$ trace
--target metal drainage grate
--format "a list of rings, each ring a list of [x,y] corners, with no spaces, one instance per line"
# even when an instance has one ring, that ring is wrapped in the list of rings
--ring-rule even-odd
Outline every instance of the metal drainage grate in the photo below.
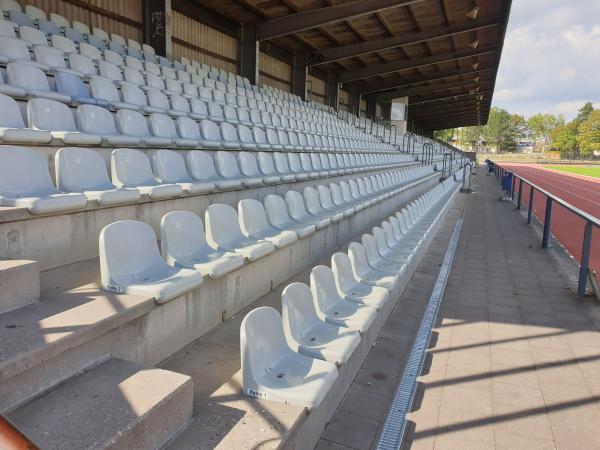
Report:
[[[406,414],[410,411],[417,385],[417,378],[420,374],[424,363],[427,346],[431,335],[431,331],[436,319],[456,249],[464,218],[460,217],[456,224],[440,269],[439,274],[430,297],[415,340],[408,359],[407,365],[397,389],[387,417],[377,446],[377,450],[398,450],[402,443],[406,425]]]

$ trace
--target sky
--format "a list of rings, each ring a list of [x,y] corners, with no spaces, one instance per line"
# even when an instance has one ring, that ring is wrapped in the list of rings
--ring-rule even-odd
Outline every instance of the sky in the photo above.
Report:
[[[510,18],[493,98],[493,106],[501,107],[512,113],[520,114],[527,118],[536,113],[563,114],[567,120],[572,120],[581,106],[587,101],[593,102],[596,108],[600,108],[600,0],[513,0]]]

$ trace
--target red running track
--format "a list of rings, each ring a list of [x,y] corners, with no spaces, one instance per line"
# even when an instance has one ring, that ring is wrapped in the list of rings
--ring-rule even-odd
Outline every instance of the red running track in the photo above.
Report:
[[[600,179],[546,169],[540,166],[512,163],[514,164],[501,164],[504,168],[517,174],[594,217],[600,218]],[[552,207],[551,230],[554,235],[580,263],[581,258],[583,237],[585,221],[567,210],[561,205],[555,203]],[[592,234],[592,246],[590,258],[590,267],[600,274],[600,229],[594,227]],[[545,215],[546,197],[538,191],[534,192],[533,210],[538,219],[543,222]],[[530,192],[529,187],[524,183],[522,198],[523,205],[528,205]],[[518,180],[515,186],[515,199],[518,192]]]

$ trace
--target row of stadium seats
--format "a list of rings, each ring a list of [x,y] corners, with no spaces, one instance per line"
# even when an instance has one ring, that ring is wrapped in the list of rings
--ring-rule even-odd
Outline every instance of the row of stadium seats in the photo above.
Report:
[[[164,259],[160,254],[152,228],[146,223],[126,220],[109,224],[101,231],[99,240],[102,287],[113,292],[152,296],[159,302],[165,302],[196,288],[201,284],[203,276],[218,277],[238,267],[241,261],[232,255],[239,255],[244,260],[253,261],[331,224],[395,195],[401,187],[425,174],[423,168],[406,171],[394,171],[374,177],[366,177],[316,188],[306,187],[303,192],[289,191],[283,197],[273,194],[266,195],[264,205],[254,200],[245,199],[239,202],[237,213],[230,205],[212,204],[205,211],[206,234],[200,218],[191,213],[175,212],[165,215],[161,222],[161,242]]]
[[[112,146],[116,145],[197,148],[216,148],[260,150],[313,151],[388,151],[390,146],[380,143],[379,145],[348,137],[330,137],[309,131],[294,131],[290,128],[256,125],[258,120],[239,123],[235,114],[224,119],[220,107],[221,117],[220,124],[208,118],[201,118],[199,122],[189,117],[182,116],[175,119],[161,112],[152,112],[148,118],[134,110],[120,109],[114,115],[108,110],[99,106],[85,104],[77,107],[74,118],[72,110],[63,103],[43,98],[34,98],[27,102],[27,127],[22,117],[19,106],[15,100],[0,93],[0,140],[5,143]],[[304,128],[304,121],[294,122],[296,129]],[[268,112],[261,115],[269,117]]]
[[[240,334],[241,362],[244,393],[251,396],[313,408],[318,406],[337,378],[337,368],[346,363],[386,302],[392,289],[406,273],[406,269],[412,259],[420,250],[426,238],[449,204],[449,200],[457,191],[457,183],[449,179],[434,188],[372,230],[372,234],[363,234],[361,243],[351,242],[347,254],[339,252],[331,257],[331,268],[321,265],[313,268],[310,275],[310,287],[302,283],[292,283],[282,292],[282,314],[270,307],[259,307],[248,313],[242,322]]]
[[[399,155],[291,153],[241,152],[236,156],[233,152],[220,151],[215,154],[214,161],[210,153],[196,150],[187,152],[185,158],[175,151],[162,149],[153,152],[151,160],[145,153],[135,149],[121,148],[113,150],[110,163],[112,181],[110,180],[104,159],[95,150],[80,148],[62,148],[57,152],[55,160],[57,187],[52,182],[45,156],[31,148],[3,146],[0,150],[0,206],[26,207],[34,214],[84,208],[88,200],[97,200],[102,206],[137,201],[143,193],[154,199],[178,196],[184,191],[190,194],[199,194],[216,191],[252,187],[355,173],[361,171],[396,167],[407,164],[407,155]],[[372,186],[370,182],[356,187],[368,193]],[[382,178],[388,178],[390,174],[381,174]],[[429,169],[422,167],[418,171],[424,171]]]

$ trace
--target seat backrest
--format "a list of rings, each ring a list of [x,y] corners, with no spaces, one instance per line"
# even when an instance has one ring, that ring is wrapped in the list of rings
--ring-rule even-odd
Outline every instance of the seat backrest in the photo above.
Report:
[[[28,101],[27,108],[28,123],[30,128],[41,130],[56,131],[69,131],[74,132],[78,131],[74,121],[72,112],[68,106],[62,103],[52,100],[40,98],[35,98]]]
[[[306,208],[309,213],[317,215],[323,213],[323,209],[321,205],[318,191],[312,187],[309,186],[304,188],[303,192],[303,196],[305,201]]]
[[[136,85],[141,86],[145,86],[145,81],[141,72],[137,70],[130,67],[123,67],[122,72],[124,81]]]
[[[121,92],[123,97],[123,101],[127,103],[133,104],[137,106],[147,106],[147,100],[146,96],[142,90],[136,86],[129,84],[123,84],[121,87]]]
[[[275,166],[278,172],[283,174],[287,174],[291,172],[287,156],[285,153],[277,152],[275,153],[274,154],[274,158]]]
[[[318,185],[317,189],[319,196],[320,202],[323,208],[327,210],[327,209],[331,209],[335,206],[333,202],[331,190],[328,187],[323,185]]]
[[[37,151],[26,147],[6,146],[0,146],[0,196],[4,196],[8,198],[23,197],[33,197],[44,196],[58,192],[52,182],[48,168],[47,158]]]
[[[178,117],[176,120],[176,127],[178,132],[181,137],[185,139],[197,140],[201,139],[200,130],[197,122],[192,119],[188,117]]]
[[[323,314],[337,303],[342,300],[337,290],[334,274],[329,267],[322,265],[318,265],[311,270],[310,279],[310,286],[313,300],[314,300],[316,308],[322,312]]]
[[[3,94],[0,94],[0,127],[7,128],[26,128],[21,114],[21,111],[17,103],[13,98]]]
[[[339,293],[350,291],[358,283],[354,275],[350,258],[346,253],[338,252],[331,256],[331,266],[335,279],[336,285]]]
[[[14,38],[16,38],[15,28],[15,24],[9,21],[4,19],[0,19],[0,36]]]
[[[295,173],[301,173],[303,172],[303,168],[302,168],[299,156],[295,153],[287,153],[288,160],[291,171]]]
[[[268,175],[273,175],[277,173],[275,166],[272,155],[266,152],[258,152],[258,165],[262,173]]]
[[[0,55],[4,55],[10,59],[19,60],[29,60],[31,59],[28,46],[25,41],[18,39],[10,37],[4,36],[0,36]]]
[[[136,111],[121,109],[116,112],[116,120],[118,128],[122,134],[133,136],[139,136],[141,137],[150,136],[150,134],[146,120],[142,114]]]
[[[69,64],[70,68],[74,70],[78,71],[85,75],[97,75],[97,70],[93,60],[86,56],[75,53],[70,53],[68,56]]]
[[[55,13],[50,13],[50,21],[57,25],[59,27],[61,27],[66,28],[71,26],[69,20],[65,18],[65,17]]]
[[[22,10],[21,5],[15,0],[1,0],[0,3],[0,9],[3,11],[16,11],[21,12]]]
[[[105,61],[114,65],[120,67],[124,65],[124,58],[118,53],[112,50],[108,49],[106,49],[103,53]]]
[[[111,285],[118,285],[124,281],[129,282],[133,279],[141,279],[146,274],[165,264],[160,254],[153,229],[147,223],[131,220],[112,222],[101,230],[99,240],[99,251],[102,285],[109,290]]]
[[[240,228],[244,234],[249,235],[260,231],[269,228],[266,215],[265,209],[262,203],[254,199],[243,199],[238,204],[238,212]]]
[[[191,112],[190,111],[190,107],[188,102],[186,98],[185,98],[180,95],[174,94],[170,96],[170,101],[171,107],[173,110],[180,111],[187,113]]]
[[[202,251],[211,251],[206,241],[204,227],[202,220],[198,215],[188,211],[173,211],[164,215],[161,220],[161,248],[163,256],[169,265],[173,265],[175,261]]]
[[[90,35],[91,33],[89,26],[81,22],[74,20],[73,19],[72,26],[73,28],[85,34]]]
[[[90,80],[90,89],[93,97],[97,99],[105,100],[111,102],[116,102],[120,101],[120,97],[116,87],[114,83],[110,80],[97,77],[95,77]]]
[[[179,138],[175,125],[175,123],[172,118],[164,114],[156,113],[152,113],[149,118],[150,130],[154,136],[163,137],[173,139]]]
[[[105,161],[100,154],[93,150],[73,147],[66,147],[58,150],[55,156],[55,168],[57,183],[57,187],[61,190],[67,192],[79,192],[101,190],[109,190],[114,188],[109,178]]]
[[[9,20],[20,26],[27,26],[33,28],[35,27],[33,20],[21,11],[14,10],[10,10],[8,14]]]
[[[207,240],[213,247],[244,238],[240,228],[238,216],[234,208],[228,205],[222,204],[213,204],[208,206],[205,212],[206,236]]]
[[[294,191],[287,191],[285,195],[285,200],[289,214],[293,219],[301,221],[309,215],[305,207],[303,195],[298,192]]]
[[[206,119],[202,119],[199,124],[200,128],[201,136],[202,134],[203,139],[214,141],[221,141],[221,135],[219,126],[214,122],[210,120]]]
[[[240,328],[240,345],[242,378],[244,385],[252,385],[262,378],[272,365],[271,361],[284,355],[289,354],[290,350],[286,341],[283,329],[281,316],[278,311],[271,307],[262,307],[251,310],[244,318]]]
[[[81,131],[86,133],[109,136],[116,135],[117,131],[111,112],[104,108],[94,105],[80,105],[77,109],[76,115],[78,124]]]
[[[217,171],[222,177],[227,178],[240,178],[241,176],[236,158],[231,152],[223,151],[218,151],[215,158],[216,163]]]
[[[34,54],[36,62],[47,65],[52,68],[66,68],[66,63],[62,51],[55,48],[44,46],[35,46],[34,49]]]
[[[21,39],[35,46],[37,45],[48,46],[48,41],[45,33],[35,28],[28,26],[23,25],[19,27],[19,34]]]
[[[240,170],[243,175],[248,176],[260,176],[260,173],[255,155],[250,152],[241,152],[238,154],[239,164]]]
[[[201,180],[213,180],[218,177],[213,158],[210,153],[197,150],[193,150],[186,153],[186,163],[188,172],[194,179]]]
[[[264,198],[264,202],[265,212],[268,222],[273,226],[282,228],[286,226],[290,219],[287,209],[285,200],[281,196],[273,194],[269,194]]]
[[[307,331],[316,327],[322,326],[323,322],[318,317],[310,287],[303,283],[295,282],[290,284],[283,290],[281,298],[282,308],[282,317],[284,332],[288,339],[288,343],[293,344],[293,340],[300,341]]]
[[[153,172],[159,182],[168,184],[171,183],[179,183],[190,182],[192,181],[188,174],[183,156],[174,151],[162,149],[160,150],[153,151],[151,159],[152,162]]]
[[[96,47],[88,43],[82,42],[79,46],[79,52],[80,54],[89,58],[95,61],[101,61],[103,57],[102,56],[102,52]]]
[[[137,150],[125,148],[117,148],[111,154],[111,166],[112,180],[115,185],[128,187],[143,186],[153,186],[159,184],[154,177],[148,157],[142,152]]]
[[[239,144],[240,142],[236,128],[230,123],[226,122],[222,122],[219,126],[222,140],[223,141],[236,144]]]

